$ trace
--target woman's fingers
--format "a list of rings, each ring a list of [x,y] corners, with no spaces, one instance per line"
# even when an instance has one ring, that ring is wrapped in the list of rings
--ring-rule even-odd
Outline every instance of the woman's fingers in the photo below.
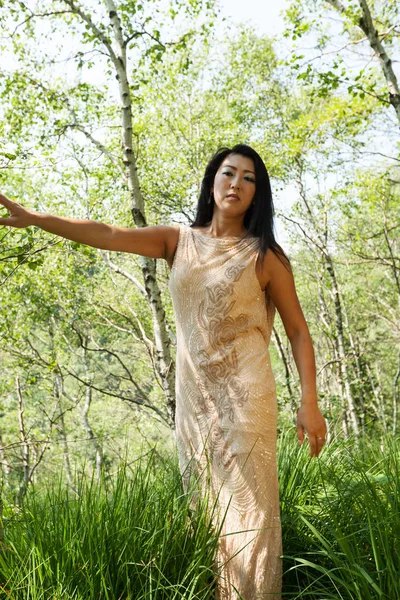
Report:
[[[0,194],[0,204],[4,206],[10,213],[8,217],[0,217],[0,226],[2,225],[14,227],[25,227],[30,225],[30,215],[33,214],[17,203],[11,200],[2,194]]]
[[[310,456],[314,456],[318,457],[322,449],[324,444],[323,441],[321,444],[321,440],[314,436],[308,436],[309,443],[310,447]]]
[[[323,437],[318,436],[314,438],[314,440],[312,446],[313,453],[312,456],[319,456],[320,453],[325,443],[325,438]]]
[[[325,444],[326,438],[325,440],[325,435],[315,436],[314,434],[313,436],[309,436],[310,444],[310,450],[311,456],[319,456],[320,453]]]
[[[11,200],[2,194],[0,194],[0,204],[1,204],[10,211],[16,204],[16,203]]]
[[[0,218],[0,226],[6,226],[18,228],[22,228],[26,226],[25,224],[20,221],[17,217],[11,216],[12,217]]]
[[[12,217],[13,211],[15,208],[16,203],[15,203],[11,200],[2,194],[0,194],[0,204],[2,205],[9,211],[10,215],[9,217],[3,217],[0,219],[0,223],[4,224]]]
[[[315,437],[309,437],[310,451],[310,456],[318,456],[318,450],[317,446],[316,439]]]
[[[297,423],[297,433],[298,441],[299,445],[302,445],[304,441],[304,430],[303,426],[299,423]]]
[[[297,431],[300,444],[301,443],[299,434],[301,430],[303,439],[306,431],[310,446],[310,455],[315,457],[319,455],[325,443],[327,429],[325,420],[317,405],[302,405],[297,412]]]
[[[8,225],[11,217],[11,206],[9,200],[4,196],[0,194],[0,204],[2,205],[9,211],[10,215],[7,217],[1,217],[0,220],[0,225]]]

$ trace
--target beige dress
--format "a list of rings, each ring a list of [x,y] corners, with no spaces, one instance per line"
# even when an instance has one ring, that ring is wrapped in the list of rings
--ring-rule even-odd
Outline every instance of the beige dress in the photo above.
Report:
[[[261,289],[256,273],[257,238],[212,238],[185,225],[181,225],[179,239],[171,271],[169,284],[176,320],[177,339],[176,426],[175,434],[181,470],[185,487],[191,475],[199,477],[211,500],[217,507],[214,517],[215,525],[221,527],[217,560],[219,573],[217,596],[223,600],[281,599],[281,534],[276,454],[277,412],[275,381],[271,368],[268,348],[275,311],[273,304]]]

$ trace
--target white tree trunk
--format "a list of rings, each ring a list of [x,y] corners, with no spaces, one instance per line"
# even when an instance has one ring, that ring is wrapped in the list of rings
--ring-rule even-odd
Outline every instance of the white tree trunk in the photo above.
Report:
[[[400,125],[400,91],[398,81],[392,65],[392,61],[387,53],[380,36],[375,26],[367,0],[358,0],[362,12],[362,16],[359,21],[358,25],[362,30],[368,39],[370,45],[374,53],[377,57],[380,63],[383,74],[386,80],[389,94],[389,102],[393,107],[396,113],[397,118]],[[326,0],[331,6],[344,15],[346,14],[346,7],[338,0]]]
[[[124,37],[121,23],[116,6],[113,0],[104,0],[113,29],[115,49],[104,32],[96,26],[89,15],[82,10],[73,0],[64,0],[74,13],[80,16],[100,42],[104,45],[114,67],[118,81],[121,112],[122,152],[126,175],[125,180],[128,186],[130,195],[132,216],[137,227],[143,227],[147,225],[145,213],[145,205],[139,182],[132,141],[132,109],[131,92],[128,77],[127,58],[126,51],[127,41]],[[156,264],[154,259],[139,257],[144,280],[144,284],[152,315],[156,352],[155,360],[163,387],[170,424],[174,425],[175,415],[175,366],[171,353],[171,342],[166,325],[166,317],[162,301],[160,289],[157,281]]]

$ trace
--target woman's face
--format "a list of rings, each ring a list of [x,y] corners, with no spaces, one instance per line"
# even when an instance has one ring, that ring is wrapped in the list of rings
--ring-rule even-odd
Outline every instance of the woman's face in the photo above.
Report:
[[[236,216],[244,216],[251,204],[256,190],[255,169],[253,160],[238,154],[229,154],[223,161],[216,174],[212,191],[214,196],[215,204],[215,209],[233,217]]]

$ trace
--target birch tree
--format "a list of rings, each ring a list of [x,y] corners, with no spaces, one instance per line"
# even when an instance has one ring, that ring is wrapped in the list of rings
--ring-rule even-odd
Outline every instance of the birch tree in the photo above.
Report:
[[[177,2],[163,10],[156,2],[144,5],[133,2],[116,3],[112,0],[105,0],[101,5],[65,0],[60,2],[8,3],[3,4],[3,21],[15,20],[9,30],[15,49],[19,50],[21,60],[22,47],[19,41],[21,29],[30,35],[38,34],[38,26],[50,27],[52,31],[61,33],[66,26],[74,32],[78,32],[83,50],[79,49],[73,58],[81,67],[87,54],[93,53],[105,57],[104,64],[110,76],[117,80],[117,101],[120,111],[121,146],[117,151],[109,148],[106,141],[95,137],[86,124],[81,121],[73,101],[66,92],[49,89],[29,72],[21,79],[58,102],[64,104],[68,115],[58,126],[59,135],[69,130],[79,131],[103,154],[110,160],[118,171],[127,190],[132,217],[136,227],[144,227],[148,225],[145,202],[138,175],[138,169],[133,137],[134,121],[132,110],[132,97],[138,84],[132,85],[131,79],[135,80],[136,72],[144,55],[150,56],[151,77],[156,76],[156,65],[169,45],[173,48],[182,49],[194,34],[193,26],[196,17],[200,14],[209,21],[213,13],[212,2],[195,1],[189,4]],[[164,392],[170,423],[174,423],[175,405],[175,368],[171,350],[171,342],[166,323],[166,318],[157,277],[155,260],[141,256],[140,262],[144,284],[137,285],[138,289],[146,295],[152,315],[154,340],[154,360]],[[173,34],[172,39],[167,39],[168,23],[161,23],[166,16],[173,25],[179,18],[189,20],[190,24],[179,34]],[[206,31],[208,26],[206,19],[200,28]],[[40,67],[36,61],[35,67],[40,71]]]
[[[396,121],[400,125],[400,99],[399,74],[395,69],[399,54],[398,3],[394,0],[385,2],[366,0],[349,1],[345,0],[316,0],[299,4],[292,3],[286,13],[288,25],[287,36],[292,38],[295,47],[302,45],[297,42],[306,38],[311,42],[308,50],[295,50],[290,62],[296,69],[300,78],[313,84],[315,95],[323,95],[335,89],[347,90],[351,96],[369,97],[382,107],[391,109]],[[341,32],[337,28],[338,21],[341,25]]]
[[[387,44],[390,48],[391,42],[391,34],[398,35],[397,29],[398,25],[396,21],[396,7],[392,6],[392,23],[381,23],[379,32],[377,22],[380,16],[379,13],[374,17],[372,12],[375,7],[382,10],[383,8],[367,2],[367,0],[358,0],[359,8],[358,14],[354,12],[354,7],[349,2],[347,5],[338,0],[326,0],[342,17],[345,21],[347,28],[351,30],[352,26],[361,29],[365,35],[372,50],[379,63],[381,70],[386,81],[388,95],[387,102],[391,105],[395,112],[400,126],[400,91],[398,78],[393,67],[393,61],[387,51]],[[382,25],[387,25],[383,29]]]

